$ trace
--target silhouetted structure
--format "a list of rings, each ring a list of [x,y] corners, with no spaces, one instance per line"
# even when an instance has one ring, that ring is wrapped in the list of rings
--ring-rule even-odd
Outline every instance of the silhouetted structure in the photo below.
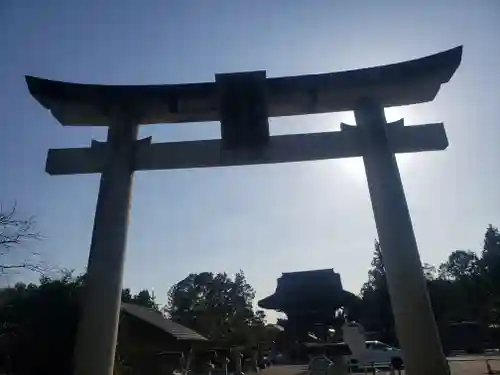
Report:
[[[359,156],[363,158],[376,226],[383,255],[398,336],[404,350],[408,373],[439,375],[449,374],[430,303],[416,241],[395,154],[447,149],[448,140],[442,123],[406,127],[403,120],[388,124],[383,110],[387,107],[432,102],[442,85],[450,80],[461,62],[462,48],[458,47],[441,53],[411,61],[359,70],[295,77],[267,78],[265,71],[215,75],[215,82],[175,85],[119,86],[78,84],[26,77],[30,93],[63,125],[108,126],[107,142],[93,141],[91,147],[49,150],[46,171],[54,175],[89,173],[102,173],[88,267],[88,285],[78,330],[75,365],[75,375],[112,375],[117,334],[132,182],[134,171],[229,166],[306,161]],[[288,116],[354,110],[356,126],[342,124],[339,132],[270,136],[268,117]],[[158,123],[221,121],[221,140],[151,143],[151,138],[138,140],[140,125]]]
[[[326,340],[329,328],[337,326],[339,321],[335,314],[346,303],[349,293],[343,290],[340,275],[331,269],[319,270],[285,273],[278,279],[278,283],[275,293],[259,301],[258,305],[262,308],[275,310],[286,313],[288,319],[284,325],[286,340],[291,347],[295,343],[309,342],[316,339],[322,341]]]

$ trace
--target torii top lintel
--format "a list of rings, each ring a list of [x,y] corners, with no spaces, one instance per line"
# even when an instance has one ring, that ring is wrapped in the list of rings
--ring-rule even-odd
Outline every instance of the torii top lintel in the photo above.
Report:
[[[375,100],[383,107],[407,105],[432,101],[439,91],[441,84],[448,82],[460,64],[462,55],[462,45],[443,52],[418,59],[389,65],[342,72],[291,77],[270,78],[266,80],[268,115],[272,117],[334,112],[354,110],[360,99],[368,97]],[[41,105],[50,110],[55,118],[63,125],[109,126],[109,119],[105,109],[120,103],[132,105],[138,115],[139,124],[172,123],[215,121],[220,120],[217,88],[214,82],[188,84],[128,86],[81,84],[55,81],[28,76],[26,78],[30,93]]]

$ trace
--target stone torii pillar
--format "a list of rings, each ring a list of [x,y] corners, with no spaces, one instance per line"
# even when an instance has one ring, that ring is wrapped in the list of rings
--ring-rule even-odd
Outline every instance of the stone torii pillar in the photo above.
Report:
[[[442,350],[439,334],[431,306],[413,227],[396,159],[387,136],[388,127],[403,127],[403,121],[387,124],[383,108],[375,102],[365,101],[354,111],[356,122],[362,133],[363,159],[373,211],[384,263],[391,302],[399,340],[404,350],[405,365],[410,375],[439,374],[448,375],[450,371]]]
[[[448,373],[428,297],[410,217],[394,154],[445,149],[448,144],[443,124],[439,123],[405,127],[402,121],[387,125],[383,113],[384,107],[421,103],[433,100],[442,84],[449,81],[460,64],[462,47],[413,61],[354,71],[297,77],[266,78],[265,72],[258,72],[217,75],[215,83],[145,86],[113,86],[76,84],[26,77],[30,93],[64,126],[109,126],[107,142],[92,142],[91,148],[49,149],[46,169],[49,174],[60,175],[98,173],[102,174],[89,259],[87,284],[75,351],[75,375],[112,375],[120,306],[121,289],[133,172],[137,170],[157,170],[233,166],[318,160],[363,156],[375,219],[384,258],[396,326],[406,362],[406,369],[410,375],[443,375]],[[268,117],[332,112],[354,110],[357,127],[344,125],[337,132],[269,136]],[[150,138],[137,141],[138,126],[143,124],[218,121],[222,122],[222,139],[201,141],[152,143]]]
[[[109,115],[110,124],[106,143],[94,142],[93,146],[101,148],[104,163],[101,178],[87,271],[86,286],[84,292],[84,302],[81,309],[75,353],[75,375],[104,374],[112,374],[114,362],[120,310],[123,272],[127,235],[134,166],[136,141],[139,127],[133,116],[124,105],[114,107]]]

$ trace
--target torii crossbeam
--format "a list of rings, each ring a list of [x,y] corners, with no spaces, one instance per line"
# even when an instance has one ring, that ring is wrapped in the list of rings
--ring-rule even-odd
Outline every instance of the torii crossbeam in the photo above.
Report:
[[[345,72],[294,77],[266,78],[265,71],[216,75],[215,82],[194,84],[146,86],[113,86],[64,83],[26,76],[30,93],[64,126],[105,126],[109,128],[107,142],[93,141],[91,147],[85,148],[49,150],[46,169],[50,175],[102,173],[88,266],[88,281],[75,352],[75,375],[112,375],[116,341],[133,171],[232,166],[342,158],[359,156],[363,158],[376,225],[381,246],[398,336],[405,355],[406,370],[412,375],[442,375],[450,373],[442,350],[423,275],[416,241],[394,153],[444,150],[448,145],[443,123],[404,127],[403,120],[387,124],[383,108],[432,101],[442,85],[450,80],[461,62],[462,46],[420,59],[391,65]],[[357,127],[343,124],[339,132],[270,136],[268,117],[322,113],[354,110]],[[163,143],[151,143],[151,138],[137,140],[139,124],[203,122],[221,121],[222,139],[215,140]]]

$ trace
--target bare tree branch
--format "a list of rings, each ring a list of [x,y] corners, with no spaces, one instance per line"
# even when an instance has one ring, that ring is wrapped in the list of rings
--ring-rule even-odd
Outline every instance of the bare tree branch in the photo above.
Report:
[[[39,264],[33,264],[26,262],[22,262],[24,263],[14,264],[0,264],[0,274],[4,273],[9,270],[13,270],[26,269],[35,272],[44,273],[47,269],[43,265]]]
[[[35,222],[34,218],[30,217],[26,219],[19,219],[16,214],[16,207],[15,203],[10,211],[3,211],[0,204],[0,275],[13,271],[24,269],[35,272],[43,273],[48,270],[42,263],[35,258],[39,255],[35,252],[30,252],[26,259],[18,260],[23,255],[19,251],[23,243],[30,240],[39,240],[43,238],[40,233],[34,230]]]

